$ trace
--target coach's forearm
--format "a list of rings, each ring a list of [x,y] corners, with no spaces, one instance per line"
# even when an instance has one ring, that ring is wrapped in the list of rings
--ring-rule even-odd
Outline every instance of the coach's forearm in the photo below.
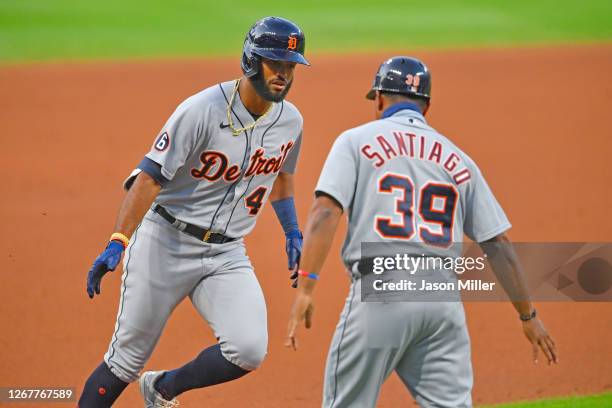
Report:
[[[147,174],[142,171],[136,178],[133,184],[129,190],[121,205],[118,215],[115,227],[115,232],[119,232],[130,238],[137,226],[142,220],[142,219],[161,189],[161,186]]]
[[[342,214],[342,209],[331,199],[322,195],[315,200],[309,214],[307,223],[304,232],[304,241],[301,258],[300,269],[310,273],[314,273],[319,274],[332,244],[335,232]],[[315,280],[309,278],[301,275],[298,280],[298,286],[299,290],[305,293],[309,293],[313,292]]]
[[[481,244],[487,255],[487,258],[493,269],[495,275],[509,297],[518,313],[522,315],[527,315],[531,313],[532,309],[529,292],[521,265],[510,241],[505,234],[501,234]]]

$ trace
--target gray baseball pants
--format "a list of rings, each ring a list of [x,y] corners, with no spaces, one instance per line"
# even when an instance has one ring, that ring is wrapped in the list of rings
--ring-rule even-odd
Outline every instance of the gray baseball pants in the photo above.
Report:
[[[175,307],[188,296],[203,319],[207,321],[221,345],[222,354],[231,362],[246,370],[253,370],[260,365],[267,352],[267,315],[264,296],[249,259],[242,239],[223,244],[212,244],[201,241],[178,230],[150,209],[133,235],[124,257],[120,304],[114,332],[104,360],[117,377],[126,382],[135,381],[154,350],[165,325]]]
[[[327,359],[324,384],[323,408],[375,408],[382,384],[394,370],[421,407],[466,408],[472,406],[471,391],[473,382],[469,338],[466,326],[464,310],[461,302],[400,302],[374,303],[361,301],[361,279],[354,276],[347,299],[334,335]]]

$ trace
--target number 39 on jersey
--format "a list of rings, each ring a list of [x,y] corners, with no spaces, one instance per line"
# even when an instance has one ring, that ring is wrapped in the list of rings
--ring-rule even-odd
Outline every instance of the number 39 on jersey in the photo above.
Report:
[[[458,196],[458,192],[454,185],[440,182],[429,182],[419,188],[408,176],[394,173],[386,173],[378,179],[377,188],[377,194],[389,195],[390,199],[396,198],[393,214],[380,214],[375,217],[374,228],[377,234],[384,239],[412,240],[417,233],[421,241],[431,245],[449,247],[453,240],[453,226]],[[397,192],[401,193],[399,198]]]

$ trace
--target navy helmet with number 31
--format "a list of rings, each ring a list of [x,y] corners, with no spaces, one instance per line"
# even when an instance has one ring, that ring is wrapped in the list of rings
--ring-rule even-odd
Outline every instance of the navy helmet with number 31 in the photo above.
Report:
[[[244,43],[241,64],[242,69],[246,77],[251,77],[259,72],[260,58],[265,58],[280,61],[287,61],[305,65],[310,65],[304,56],[305,48],[305,37],[303,32],[296,24],[289,20],[278,17],[265,17],[254,24],[247,34]]]

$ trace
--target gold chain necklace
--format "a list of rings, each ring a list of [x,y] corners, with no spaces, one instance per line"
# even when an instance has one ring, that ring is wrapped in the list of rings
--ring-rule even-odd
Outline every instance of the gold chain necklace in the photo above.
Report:
[[[264,118],[272,108],[273,104],[270,105],[264,114],[263,114],[258,118],[251,124],[245,127],[239,128],[235,128],[232,118],[231,111],[235,98],[236,94],[238,93],[238,89],[241,79],[241,78],[236,80],[230,99],[227,109],[227,118],[229,126],[232,131],[233,136],[238,136],[241,132],[249,130],[254,128],[260,120]]]

